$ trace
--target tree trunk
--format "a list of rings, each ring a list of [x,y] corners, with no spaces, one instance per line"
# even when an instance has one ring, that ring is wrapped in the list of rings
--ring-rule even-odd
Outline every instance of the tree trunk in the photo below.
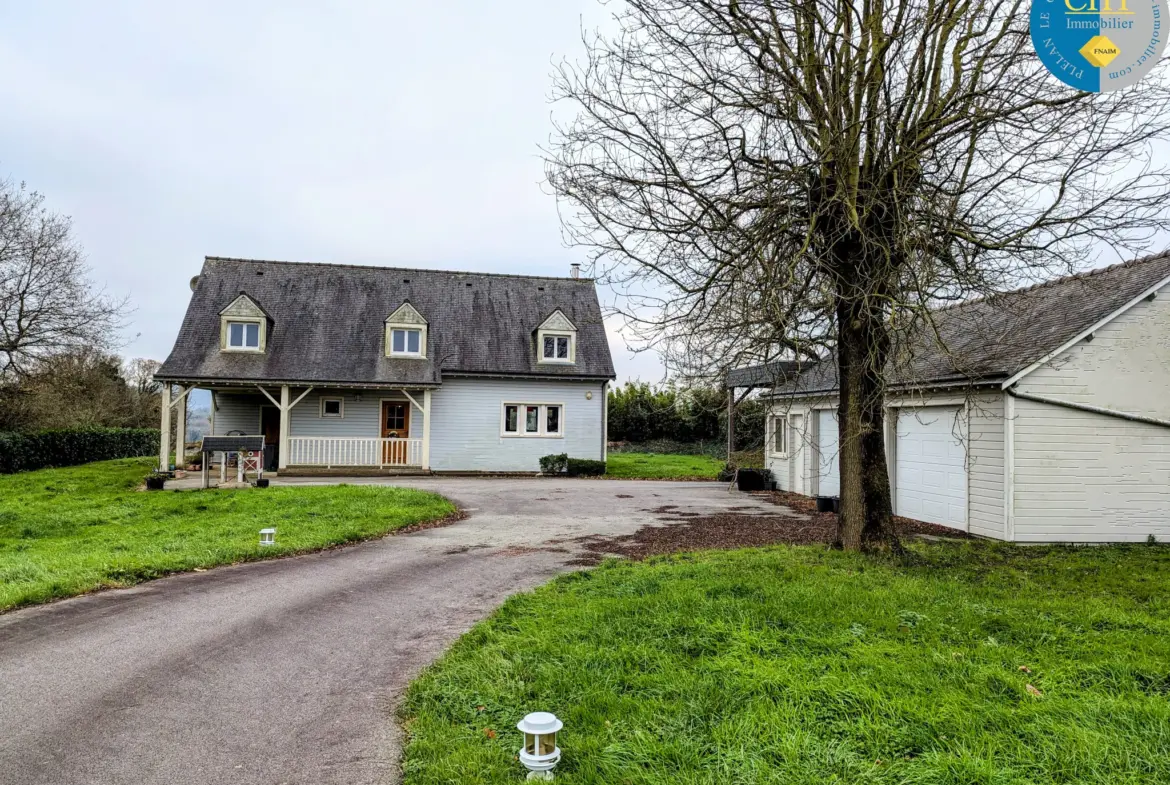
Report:
[[[889,339],[881,309],[869,304],[870,300],[853,292],[842,292],[838,299],[837,314],[839,335],[837,356],[840,390],[838,411],[839,440],[840,510],[837,534],[837,545],[847,550],[859,550],[868,545],[885,543],[896,549],[898,545],[891,527],[892,508],[884,432],[884,397],[883,372],[889,349]]]

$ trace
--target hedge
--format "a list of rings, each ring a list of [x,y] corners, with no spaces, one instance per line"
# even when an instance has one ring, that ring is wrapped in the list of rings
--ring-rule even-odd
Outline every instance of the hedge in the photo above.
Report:
[[[598,460],[569,458],[567,464],[567,472],[569,476],[601,476],[605,474],[606,470],[606,462]]]
[[[546,475],[555,475],[566,474],[571,477],[584,476],[601,476],[605,474],[607,462],[588,459],[569,458],[566,453],[543,456],[540,460],[541,472]]]
[[[156,455],[159,451],[160,431],[155,429],[111,428],[94,428],[90,429],[68,429],[27,432],[0,432],[0,475],[45,468],[70,466],[110,459]]]

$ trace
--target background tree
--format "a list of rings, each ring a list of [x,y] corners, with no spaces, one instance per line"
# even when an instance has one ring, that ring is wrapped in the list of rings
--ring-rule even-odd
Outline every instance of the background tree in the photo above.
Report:
[[[554,96],[575,106],[576,119],[556,128],[547,159],[549,181],[563,203],[569,241],[589,247],[597,276],[625,295],[619,306],[635,333],[661,347],[669,367],[686,377],[709,377],[731,365],[782,358],[834,362],[839,380],[841,510],[838,541],[852,550],[889,534],[891,504],[883,434],[883,400],[889,374],[906,361],[912,336],[930,335],[931,308],[1081,267],[1106,244],[1121,253],[1141,251],[1166,224],[1167,169],[1153,154],[1170,134],[1170,94],[1160,71],[1133,88],[1102,94],[1077,93],[1046,72],[1032,48],[1026,3],[964,0],[626,0],[616,18],[616,33],[586,36],[587,60],[563,65],[555,77]],[[946,347],[961,370],[961,347]]]
[[[727,415],[726,394],[722,387],[700,386],[680,389],[673,387],[656,388],[644,382],[628,382],[610,389],[608,403],[608,437],[611,441],[632,443],[637,447],[657,451],[707,454],[719,457],[726,457],[727,435]],[[741,403],[736,416],[736,449],[742,451],[758,451],[763,445],[765,405],[759,398],[750,398]]]
[[[133,427],[156,427],[160,421],[161,407],[161,391],[162,385],[154,380],[154,374],[162,364],[158,361],[144,358],[134,358],[125,363],[123,373],[129,392],[133,423]]]
[[[0,380],[9,380],[31,373],[40,362],[55,355],[85,350],[109,351],[113,347],[127,303],[110,297],[91,283],[81,250],[71,235],[71,219],[51,212],[44,206],[44,196],[0,179]]]
[[[44,429],[103,427],[158,428],[161,388],[148,376],[159,363],[149,360],[134,360],[124,366],[117,356],[96,351],[86,350],[59,354],[39,360],[34,370],[0,387],[0,430],[30,431]]]

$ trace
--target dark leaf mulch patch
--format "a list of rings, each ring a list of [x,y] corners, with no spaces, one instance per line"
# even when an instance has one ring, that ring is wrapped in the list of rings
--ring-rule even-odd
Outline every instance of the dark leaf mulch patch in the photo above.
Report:
[[[783,492],[761,492],[754,495],[770,500],[780,508],[776,515],[746,514],[735,509],[726,513],[705,516],[679,510],[670,504],[654,509],[668,525],[643,527],[633,534],[610,537],[593,535],[576,540],[586,553],[569,563],[584,566],[593,566],[607,556],[614,555],[637,560],[656,555],[707,549],[730,549],[778,544],[831,544],[836,536],[837,516],[831,513],[817,513],[814,499]],[[966,538],[967,534],[953,529],[903,518],[894,518],[899,536],[926,535],[941,537]]]
[[[770,501],[775,504],[795,510],[799,513],[828,521],[835,529],[837,516],[832,513],[817,513],[815,498],[784,491],[772,491],[752,494]],[[924,522],[898,516],[894,516],[893,521],[896,533],[900,536],[917,535],[962,539],[971,539],[968,533],[944,526]]]

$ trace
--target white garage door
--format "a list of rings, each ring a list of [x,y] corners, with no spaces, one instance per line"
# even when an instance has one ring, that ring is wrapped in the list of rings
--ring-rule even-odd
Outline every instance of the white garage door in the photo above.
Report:
[[[930,407],[899,410],[897,420],[895,513],[901,516],[967,530],[967,477],[963,444],[961,440],[958,417],[961,409],[957,407]]]
[[[835,410],[818,410],[817,415],[817,451],[819,466],[819,487],[818,494],[822,496],[838,496],[840,491],[838,446],[839,442],[838,420]]]

